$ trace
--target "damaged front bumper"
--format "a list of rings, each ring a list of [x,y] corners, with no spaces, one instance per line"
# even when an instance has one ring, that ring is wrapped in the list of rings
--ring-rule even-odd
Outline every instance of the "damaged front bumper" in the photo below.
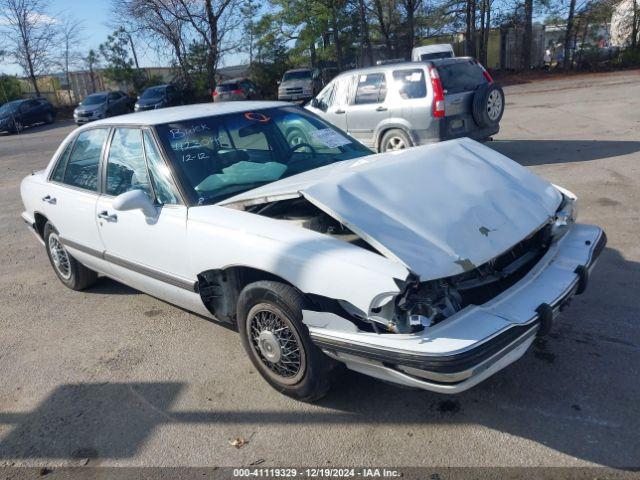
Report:
[[[328,355],[346,364],[348,368],[383,380],[442,393],[459,393],[477,384],[521,357],[531,345],[536,335],[548,333],[554,320],[574,295],[582,293],[587,285],[590,272],[606,244],[606,235],[599,227],[575,224],[560,239],[553,244],[537,264],[517,283],[483,305],[470,305],[443,321],[416,334],[379,334],[343,328],[345,324],[332,313],[303,312],[313,341]],[[325,315],[328,319],[324,325],[318,320],[318,315]]]

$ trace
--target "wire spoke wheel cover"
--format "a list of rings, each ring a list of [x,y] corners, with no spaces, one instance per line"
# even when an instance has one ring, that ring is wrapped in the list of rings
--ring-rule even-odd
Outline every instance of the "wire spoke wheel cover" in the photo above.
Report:
[[[497,90],[493,90],[489,95],[487,101],[487,113],[489,117],[492,121],[496,121],[500,115],[502,108],[503,101],[500,92]]]
[[[247,333],[249,337],[250,345],[253,353],[267,369],[267,373],[275,380],[285,385],[293,385],[299,382],[305,374],[306,366],[306,357],[303,344],[296,329],[284,313],[272,305],[263,303],[253,307],[247,317]]]
[[[52,261],[55,268],[61,277],[67,280],[71,277],[72,271],[68,253],[60,241],[58,235],[54,233],[50,233],[48,241],[48,246]]]

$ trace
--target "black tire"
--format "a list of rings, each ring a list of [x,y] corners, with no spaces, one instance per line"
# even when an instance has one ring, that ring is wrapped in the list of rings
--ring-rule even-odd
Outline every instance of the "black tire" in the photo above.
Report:
[[[11,130],[14,133],[21,133],[24,129],[24,124],[23,124],[21,119],[14,118]]]
[[[54,117],[52,113],[51,112],[47,112],[47,113],[45,116],[44,122],[47,124],[52,124],[54,120]]]
[[[498,125],[503,115],[505,106],[505,98],[503,90],[500,85],[494,83],[489,84],[484,84],[476,90],[473,100],[473,116],[475,121],[481,128],[494,127]]]
[[[384,133],[380,142],[379,152],[384,152],[409,148],[413,146],[413,143],[408,134],[400,129],[390,129]]]
[[[70,255],[66,251],[59,241],[58,233],[51,223],[47,222],[44,228],[44,234],[45,248],[53,269],[60,280],[64,285],[73,290],[82,290],[87,288],[95,283],[97,279],[97,273],[81,264]],[[56,243],[60,246],[66,255],[67,267],[65,268],[61,267],[60,254],[52,252]],[[55,237],[55,242],[51,239]]]
[[[325,395],[331,386],[331,371],[337,362],[328,357],[312,342],[307,328],[302,322],[302,309],[305,302],[303,295],[291,286],[273,281],[259,281],[246,286],[239,295],[237,306],[237,321],[242,343],[253,364],[265,380],[278,391],[288,396],[305,401],[317,400]],[[262,335],[267,334],[266,341],[273,334],[270,328],[285,338],[284,342],[278,337],[277,344],[277,364],[266,359],[274,351],[263,349],[260,345]],[[290,347],[291,343],[298,350],[299,358],[296,365],[295,354],[287,358],[294,364],[281,362],[281,346],[286,345]],[[261,321],[268,325],[269,321],[275,322],[269,328],[262,329]],[[285,375],[276,370],[284,368],[290,369]],[[272,313],[277,319],[269,318]]]

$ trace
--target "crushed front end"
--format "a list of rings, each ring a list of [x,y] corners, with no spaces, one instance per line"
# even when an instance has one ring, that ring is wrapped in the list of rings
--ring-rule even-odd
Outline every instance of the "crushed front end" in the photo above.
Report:
[[[402,287],[401,293],[390,299],[381,297],[366,316],[359,318],[357,312],[350,312],[350,322],[338,320],[322,321],[322,315],[340,316],[340,312],[322,313],[307,311],[303,312],[313,340],[325,353],[345,363],[348,368],[387,381],[444,393],[457,393],[472,387],[521,357],[531,345],[536,336],[548,333],[560,311],[566,307],[574,295],[582,293],[586,288],[591,271],[606,242],[605,232],[596,226],[574,224],[574,199],[565,195],[556,216],[518,244],[488,262],[451,277],[424,282],[411,275]]]

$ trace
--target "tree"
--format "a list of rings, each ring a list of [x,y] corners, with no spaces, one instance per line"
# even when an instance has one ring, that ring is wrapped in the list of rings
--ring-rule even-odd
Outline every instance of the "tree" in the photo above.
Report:
[[[99,45],[99,51],[105,62],[106,66],[104,70],[105,77],[113,81],[120,83],[134,82],[135,74],[133,67],[133,60],[130,58],[128,49],[129,45],[129,36],[124,28],[120,27],[107,37],[107,41]]]
[[[92,88],[92,93],[95,93],[96,89],[95,74],[95,70],[99,63],[99,58],[96,52],[92,48],[88,53],[86,57],[83,59],[86,66],[89,71]]]
[[[532,40],[533,40],[532,31],[533,4],[533,0],[524,0],[524,18],[525,22],[524,29],[522,63],[523,70],[528,71],[531,66]]]
[[[20,66],[32,84],[37,96],[41,96],[37,81],[37,77],[45,72],[50,64],[51,56],[56,47],[57,37],[54,27],[55,21],[46,14],[48,6],[46,0],[0,0],[0,17],[3,21],[1,32],[5,40],[5,44],[10,55]]]
[[[570,0],[569,10],[566,25],[564,44],[564,56],[563,67],[565,71],[568,70],[571,64],[571,53],[572,49],[570,47],[572,37],[574,20],[574,16],[576,4],[576,0]]]
[[[7,102],[21,98],[22,94],[20,83],[16,78],[8,75],[0,75],[0,105]]]
[[[59,29],[60,39],[60,47],[61,49],[57,63],[58,63],[64,72],[67,85],[71,87],[70,74],[71,68],[82,62],[82,56],[79,51],[81,45],[84,39],[83,34],[84,27],[83,22],[70,15],[66,15],[63,19]]]

